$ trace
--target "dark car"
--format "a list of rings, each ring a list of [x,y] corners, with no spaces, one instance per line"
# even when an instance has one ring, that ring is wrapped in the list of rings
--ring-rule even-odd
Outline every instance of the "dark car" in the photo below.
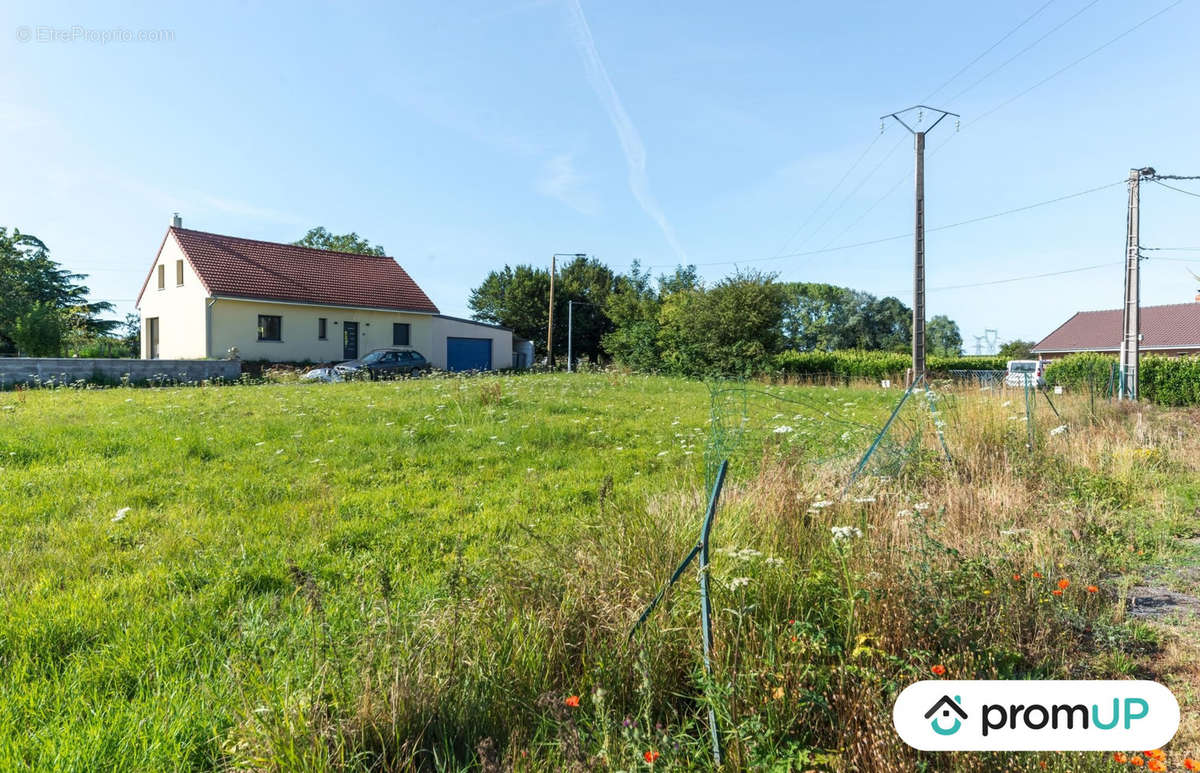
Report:
[[[335,365],[333,371],[344,378],[364,377],[375,378],[392,378],[406,376],[414,377],[431,370],[431,365],[422,354],[412,349],[393,347],[373,350],[360,358]]]

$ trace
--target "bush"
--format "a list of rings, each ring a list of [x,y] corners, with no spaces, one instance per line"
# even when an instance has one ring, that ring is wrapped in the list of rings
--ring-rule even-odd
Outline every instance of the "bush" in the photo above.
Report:
[[[1175,406],[1200,405],[1200,356],[1178,357],[1150,356],[1140,359],[1140,397],[1162,405]]]
[[[1069,355],[1049,365],[1045,372],[1046,385],[1053,386],[1059,385],[1075,389],[1089,389],[1107,394],[1109,389],[1116,389],[1117,379],[1115,372],[1117,361],[1112,355],[1085,352]]]

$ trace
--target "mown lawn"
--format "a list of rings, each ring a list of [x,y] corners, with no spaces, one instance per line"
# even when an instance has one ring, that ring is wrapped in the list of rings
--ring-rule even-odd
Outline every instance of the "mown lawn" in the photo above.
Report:
[[[491,555],[521,531],[543,534],[569,532],[594,514],[597,496],[608,477],[624,502],[702,485],[710,394],[703,384],[662,378],[580,375],[317,385],[288,384],[165,389],[51,390],[0,393],[0,577],[4,608],[0,616],[0,769],[21,763],[43,769],[170,769],[218,765],[218,745],[237,713],[263,699],[256,691],[296,691],[311,678],[312,624],[288,565],[313,575],[322,590],[330,640],[353,640],[363,583],[373,585],[382,570],[392,575],[398,610],[416,609],[440,590],[448,567]],[[896,395],[862,392],[863,407],[843,405],[846,390],[801,390],[832,412],[873,417]],[[862,446],[861,438],[841,439],[845,427],[814,428],[807,441],[849,453]]]
[[[920,755],[901,745],[887,725],[896,690],[944,665],[948,678],[1152,677],[1161,634],[1125,615],[1125,595],[1144,564],[1175,565],[1200,497],[1200,452],[1191,415],[1061,398],[1062,419],[1038,402],[1031,450],[1022,395],[973,390],[941,393],[936,417],[918,394],[850,497],[839,499],[840,486],[901,393],[877,388],[768,387],[718,393],[717,434],[706,384],[658,377],[597,373],[434,379],[391,383],[285,384],[102,390],[49,389],[0,393],[0,770],[155,770],[646,769],[645,754],[662,754],[657,767],[706,767],[709,748],[696,634],[694,574],[633,641],[626,641],[630,624],[695,537],[714,440],[733,460],[714,539],[717,702],[729,769],[830,770],[1091,770],[1109,764],[1095,755]],[[932,432],[936,421],[946,432],[950,461]]]

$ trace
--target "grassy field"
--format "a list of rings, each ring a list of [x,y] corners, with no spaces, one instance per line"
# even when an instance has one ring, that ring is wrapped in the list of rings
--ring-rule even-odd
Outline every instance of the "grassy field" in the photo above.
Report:
[[[113,770],[646,769],[649,751],[658,766],[705,767],[707,742],[691,574],[631,645],[628,628],[696,535],[701,516],[712,399],[704,383],[605,373],[311,385],[0,392],[0,584],[4,602],[0,625],[0,769]],[[941,415],[954,461],[946,464],[931,431],[918,438],[923,399],[911,401],[896,437],[912,441],[901,466],[891,447],[844,501],[839,486],[900,394],[896,390],[774,387],[775,397],[727,393],[717,401],[734,466],[715,533],[717,680],[708,691],[720,715],[730,768],[859,770],[1089,768],[1078,756],[917,756],[890,735],[888,696],[940,664],[959,677],[1148,674],[1164,634],[1124,616],[1124,595],[1144,565],[1176,563],[1200,496],[1195,415],[1148,409],[1138,414],[1063,398],[1068,433],[1050,434],[1060,420],[1039,404],[1035,448],[1029,451],[1021,397],[974,390],[943,396]],[[832,541],[833,525],[856,526],[863,536]],[[1050,593],[1062,576],[1073,582],[1061,597]]]

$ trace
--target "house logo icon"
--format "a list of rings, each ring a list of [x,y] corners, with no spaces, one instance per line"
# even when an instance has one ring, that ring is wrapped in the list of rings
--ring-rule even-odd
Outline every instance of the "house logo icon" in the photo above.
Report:
[[[933,718],[931,722],[931,726],[935,733],[945,736],[953,735],[959,731],[963,720],[967,719],[967,714],[961,707],[961,696],[955,695],[952,700],[950,696],[943,695],[924,715],[925,719]],[[950,727],[944,728],[938,723],[940,719],[950,717],[952,711],[958,715]],[[933,716],[940,713],[940,716]]]

